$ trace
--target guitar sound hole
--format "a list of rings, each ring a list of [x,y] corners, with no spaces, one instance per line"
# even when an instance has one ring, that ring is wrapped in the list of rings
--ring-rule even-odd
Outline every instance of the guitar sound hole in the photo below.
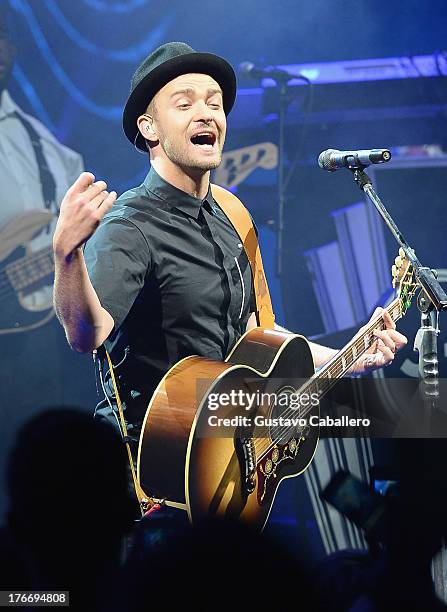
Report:
[[[276,444],[286,444],[293,438],[300,438],[303,431],[306,427],[305,419],[301,415],[302,410],[298,409],[296,390],[292,387],[288,386],[280,389],[277,393],[277,400],[276,404],[272,405],[269,412],[269,431],[270,437]],[[287,420],[294,421],[300,420],[301,422],[287,424]]]

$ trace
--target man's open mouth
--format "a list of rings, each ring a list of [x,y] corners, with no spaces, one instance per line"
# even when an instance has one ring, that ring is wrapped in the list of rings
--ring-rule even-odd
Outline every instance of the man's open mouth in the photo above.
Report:
[[[195,145],[205,149],[211,149],[214,145],[216,141],[216,135],[213,133],[205,132],[201,132],[191,137],[191,142]]]

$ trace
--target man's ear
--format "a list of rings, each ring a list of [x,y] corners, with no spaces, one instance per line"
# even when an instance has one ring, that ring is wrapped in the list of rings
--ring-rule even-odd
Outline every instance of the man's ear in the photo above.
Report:
[[[137,118],[137,125],[140,132],[144,139],[149,141],[153,143],[158,141],[158,136],[155,128],[154,123],[153,117],[147,114],[143,114]]]

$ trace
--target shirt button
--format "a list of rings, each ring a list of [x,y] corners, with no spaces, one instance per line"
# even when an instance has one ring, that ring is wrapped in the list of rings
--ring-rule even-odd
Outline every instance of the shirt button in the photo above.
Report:
[[[237,246],[239,247],[237,248],[242,248],[243,247],[242,243],[239,242]]]

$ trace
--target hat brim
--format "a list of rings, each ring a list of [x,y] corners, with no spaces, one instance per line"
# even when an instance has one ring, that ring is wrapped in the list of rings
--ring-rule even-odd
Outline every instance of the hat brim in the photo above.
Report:
[[[157,92],[171,80],[183,74],[194,73],[206,74],[215,79],[222,89],[223,95],[223,106],[226,116],[230,112],[234,104],[236,96],[236,77],[233,69],[229,63],[217,55],[206,53],[193,52],[172,58],[162,63],[145,76],[130,94],[123,111],[123,129],[128,139],[142,151],[147,151],[144,138],[140,135],[137,125],[137,118],[146,111],[148,105]]]

